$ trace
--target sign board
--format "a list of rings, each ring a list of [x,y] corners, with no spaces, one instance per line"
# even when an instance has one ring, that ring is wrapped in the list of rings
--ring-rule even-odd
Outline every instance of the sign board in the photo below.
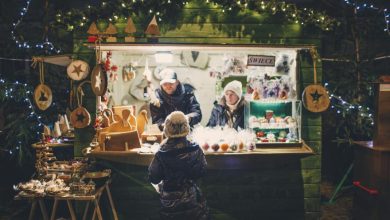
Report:
[[[275,66],[275,56],[256,55],[255,55],[248,55],[247,66]]]
[[[390,84],[380,84],[380,91],[384,91],[389,92],[390,90]]]

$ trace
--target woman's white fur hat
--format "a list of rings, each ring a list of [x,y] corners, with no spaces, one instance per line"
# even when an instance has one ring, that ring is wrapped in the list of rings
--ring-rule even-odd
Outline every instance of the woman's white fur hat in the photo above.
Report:
[[[234,80],[230,82],[224,87],[224,93],[225,95],[226,91],[230,90],[234,92],[240,99],[242,95],[242,83],[240,81]]]
[[[172,138],[185,137],[189,133],[190,129],[189,123],[187,118],[182,111],[175,111],[173,112],[167,116],[166,121],[165,119],[164,133],[167,138]]]

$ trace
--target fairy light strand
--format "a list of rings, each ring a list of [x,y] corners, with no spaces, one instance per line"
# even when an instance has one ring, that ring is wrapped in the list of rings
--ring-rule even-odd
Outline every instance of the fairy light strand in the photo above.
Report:
[[[369,9],[370,10],[374,10],[378,11],[381,9],[373,4],[369,3],[360,3],[352,2],[349,0],[344,0],[344,2],[348,5],[353,6],[357,11],[357,12]],[[390,24],[390,16],[389,12],[387,8],[384,8],[383,11],[385,26],[384,31],[388,33],[390,36],[389,22]]]
[[[32,0],[27,0],[25,6],[20,11],[20,16],[17,20],[17,21],[12,24],[11,37],[11,38],[15,43],[17,46],[17,48],[24,49],[33,49],[31,48],[42,49],[52,52],[57,53],[57,54],[61,52],[61,50],[55,47],[53,43],[49,41],[48,36],[46,36],[43,42],[39,43],[37,43],[34,45],[26,41],[20,40],[15,34],[17,28],[21,23],[22,22],[24,17],[27,13]]]
[[[27,88],[27,84],[25,83],[20,83],[19,81],[13,82],[15,83],[10,82],[6,82],[4,79],[0,79],[0,84],[2,89],[4,93],[4,100],[9,99],[17,99],[17,101],[22,103],[27,104],[27,108],[30,109],[31,112],[27,115],[27,119],[35,119],[37,121],[38,129],[42,130],[43,123],[40,116],[36,113],[34,106],[30,98],[29,98],[32,94],[32,92]],[[12,149],[10,149],[8,153],[12,155],[14,153]],[[39,138],[40,132],[36,132],[38,138]],[[20,145],[14,149],[19,150]],[[24,92],[20,93],[21,89]],[[54,101],[52,105],[55,105]],[[19,96],[22,94],[22,97]],[[20,141],[19,144],[21,144]]]
[[[311,24],[325,31],[332,30],[336,24],[336,20],[323,12],[312,9],[304,8],[303,9],[299,8],[294,4],[281,1],[263,1],[259,4],[244,0],[230,1],[205,0],[205,4],[214,4],[210,7],[222,9],[220,10],[224,13],[228,13],[239,10],[253,10],[262,13],[267,12],[273,14],[279,13],[284,14],[287,19],[291,22],[303,25]],[[143,11],[148,14],[154,14],[159,22],[170,16],[167,12],[170,8],[178,10],[188,6],[190,2],[174,0],[162,1],[157,1],[146,4],[141,1],[132,1],[132,2],[120,0],[116,3],[110,2],[102,2],[99,9],[113,9],[112,13],[107,17],[101,17],[98,19],[106,19],[111,22],[117,21],[119,17],[127,17],[126,12],[123,12],[124,9],[132,9],[134,14],[136,14]],[[76,28],[81,28],[96,14],[96,10],[92,10],[92,6],[88,5],[85,9],[68,11],[69,12],[57,13],[56,18],[56,23],[67,26],[68,30],[72,31]],[[147,8],[151,5],[155,5],[157,7]]]
[[[360,117],[365,118],[371,121],[371,125],[374,125],[373,113],[372,113],[370,108],[369,107],[365,107],[361,105],[348,103],[348,102],[343,99],[342,97],[329,92],[329,88],[328,90],[328,94],[331,101],[331,109],[336,111],[337,114],[340,114],[344,112],[348,113],[353,110],[357,110]],[[329,87],[329,83],[324,83],[325,88]]]

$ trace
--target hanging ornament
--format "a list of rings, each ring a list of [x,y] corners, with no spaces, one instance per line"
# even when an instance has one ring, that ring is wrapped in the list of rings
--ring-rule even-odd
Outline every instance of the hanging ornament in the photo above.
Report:
[[[43,59],[36,60],[35,61],[33,57],[33,65],[36,65],[36,62],[39,62],[39,64],[40,84],[35,88],[34,93],[34,100],[38,108],[43,111],[50,107],[50,106],[52,102],[52,93],[51,88],[44,84],[44,66]]]
[[[67,74],[72,80],[76,80],[77,81],[85,79],[88,76],[89,72],[89,65],[85,61],[79,60],[75,60],[68,65],[67,70]]]
[[[87,80],[79,85],[77,91],[77,95],[78,107],[74,110],[73,110],[71,114],[70,119],[71,125],[72,123],[75,128],[84,128],[88,126],[91,122],[91,117],[88,111],[83,107],[82,106],[82,96],[84,96],[83,89],[82,91],[82,86],[85,82],[89,82]]]
[[[122,72],[122,76],[123,82],[129,82],[133,80],[135,78],[136,74],[136,69],[132,66],[134,65],[131,64],[123,66]]]
[[[107,74],[104,68],[104,66],[103,64],[99,64],[94,67],[94,68],[91,75],[91,84],[92,90],[96,96],[101,96],[105,94],[107,90],[107,82],[108,84]]]
[[[312,112],[322,112],[328,109],[330,102],[330,100],[327,91],[322,85],[318,85],[317,82],[316,62],[317,58],[317,53],[315,49],[310,50],[313,60],[314,84],[307,86],[304,90],[302,95],[302,99],[304,107],[308,110]]]
[[[96,64],[92,71],[91,78],[91,86],[92,90],[96,96],[102,96],[106,93],[107,89],[108,80],[106,71],[103,63],[101,63],[101,54],[100,47],[96,46],[95,48],[96,60]]]

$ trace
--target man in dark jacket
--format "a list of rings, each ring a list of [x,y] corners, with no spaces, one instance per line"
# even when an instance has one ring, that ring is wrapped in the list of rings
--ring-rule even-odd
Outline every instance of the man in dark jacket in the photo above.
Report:
[[[224,89],[223,96],[219,102],[219,103],[214,106],[207,126],[213,127],[218,126],[223,126],[227,125],[228,127],[233,128],[237,130],[239,127],[243,129],[244,125],[245,112],[247,103],[242,95],[242,85],[240,81],[234,80],[226,85]]]
[[[165,121],[164,133],[167,138],[162,144],[161,148],[156,154],[149,167],[149,179],[152,184],[159,184],[158,190],[160,194],[160,200],[162,207],[160,214],[162,219],[197,220],[208,219],[208,210],[205,199],[203,197],[200,190],[194,182],[205,174],[207,164],[203,152],[197,144],[189,142],[186,137],[190,129],[187,119],[182,112],[176,111],[169,114]]]
[[[180,111],[184,113],[188,118],[190,126],[192,127],[200,122],[202,117],[200,106],[194,94],[194,87],[188,84],[182,84],[177,78],[177,74],[171,69],[167,68],[162,70],[160,74],[161,78],[160,84],[161,88],[155,90],[157,100],[151,102],[150,109],[151,110],[152,122],[154,124],[158,124],[160,128],[163,128],[165,119],[171,112],[176,111]]]

